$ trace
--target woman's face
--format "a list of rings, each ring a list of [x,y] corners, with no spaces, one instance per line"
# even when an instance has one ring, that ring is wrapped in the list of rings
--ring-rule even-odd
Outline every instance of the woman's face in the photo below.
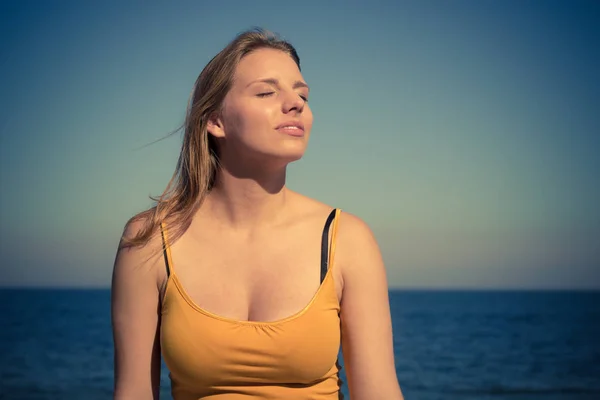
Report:
[[[265,158],[288,162],[294,161],[301,158],[307,146],[313,120],[313,115],[307,103],[309,90],[294,60],[287,54],[281,51],[267,48],[256,50],[244,57],[237,66],[232,85],[224,101],[220,120],[221,126],[215,133],[224,139],[224,153],[233,151],[236,156],[255,155]]]

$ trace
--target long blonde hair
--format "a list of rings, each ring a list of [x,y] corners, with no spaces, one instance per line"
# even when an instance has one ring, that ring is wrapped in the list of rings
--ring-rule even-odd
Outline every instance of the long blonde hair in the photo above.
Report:
[[[135,221],[144,221],[141,229],[132,237],[123,237],[121,243],[125,247],[145,245],[158,230],[161,223],[168,223],[170,242],[177,240],[187,229],[195,212],[202,203],[213,186],[219,165],[218,152],[215,139],[207,130],[208,118],[219,112],[225,97],[231,87],[236,67],[243,57],[257,49],[268,48],[279,50],[289,54],[300,69],[300,59],[295,49],[291,44],[272,33],[263,29],[257,28],[239,34],[205,66],[195,82],[188,104],[185,121],[176,132],[184,128],[184,137],[176,169],[165,190],[159,197],[150,197],[156,203],[153,207],[136,215],[128,221],[128,225]]]

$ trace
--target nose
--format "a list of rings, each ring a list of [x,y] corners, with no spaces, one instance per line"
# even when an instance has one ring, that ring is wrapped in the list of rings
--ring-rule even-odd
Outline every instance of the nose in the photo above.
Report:
[[[286,114],[295,111],[299,113],[303,111],[306,102],[301,98],[299,94],[295,92],[291,92],[286,94],[282,105],[283,111]]]

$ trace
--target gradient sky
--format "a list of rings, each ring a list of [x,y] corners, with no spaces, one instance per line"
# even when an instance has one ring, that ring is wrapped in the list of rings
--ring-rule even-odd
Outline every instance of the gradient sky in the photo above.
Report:
[[[289,167],[289,187],[358,215],[372,227],[380,243],[392,288],[600,288],[600,1],[441,1],[381,2],[188,1],[184,2],[2,2],[0,6],[0,68],[3,84],[0,93],[0,281],[1,285],[109,286],[116,247],[126,219],[152,204],[147,196],[160,194],[174,170],[181,141],[181,134],[142,148],[181,124],[192,85],[205,64],[238,33],[254,26],[266,27],[294,43],[300,55],[303,73],[311,88],[311,106],[316,117],[306,158]]]

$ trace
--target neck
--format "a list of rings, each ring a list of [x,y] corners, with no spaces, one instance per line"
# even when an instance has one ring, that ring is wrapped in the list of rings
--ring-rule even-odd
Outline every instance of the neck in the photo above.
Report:
[[[240,168],[240,172],[222,165],[217,174],[215,183],[205,202],[206,210],[215,218],[237,229],[246,230],[253,230],[262,226],[269,225],[275,222],[286,204],[287,190],[285,186],[286,167],[273,171],[252,171],[247,168]]]

